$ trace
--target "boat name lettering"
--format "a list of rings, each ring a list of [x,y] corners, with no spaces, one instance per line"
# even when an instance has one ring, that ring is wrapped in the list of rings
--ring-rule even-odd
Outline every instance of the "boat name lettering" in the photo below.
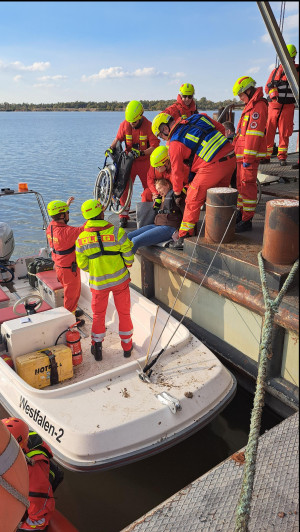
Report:
[[[26,415],[39,425],[41,428],[52,436],[54,436],[57,441],[61,444],[61,439],[65,433],[63,428],[56,429],[54,425],[53,425],[47,420],[47,416],[42,414],[40,410],[35,408],[31,407],[28,401],[25,397],[20,396],[20,402],[19,407],[22,408]]]

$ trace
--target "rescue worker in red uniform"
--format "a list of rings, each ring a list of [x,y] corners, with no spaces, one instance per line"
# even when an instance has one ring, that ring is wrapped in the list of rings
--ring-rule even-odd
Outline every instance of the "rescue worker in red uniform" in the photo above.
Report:
[[[168,150],[167,146],[159,146],[150,154],[150,167],[147,174],[147,188],[143,191],[142,197],[144,197],[143,201],[151,201],[156,199],[158,195],[155,184],[156,180],[164,178],[170,181],[171,179],[171,168]]]
[[[189,118],[176,122],[169,114],[161,113],[154,118],[152,125],[152,131],[163,139],[169,141],[169,154],[171,165],[171,180],[175,197],[178,201],[186,181],[187,172],[186,165],[190,168],[189,182],[183,218],[179,231],[179,239],[171,247],[178,249],[183,249],[184,238],[192,236],[200,214],[201,206],[205,203],[207,190],[212,187],[228,187],[236,162],[233,147],[224,135],[225,130],[222,124],[218,123],[205,114],[194,115]]]
[[[112,292],[119,319],[119,334],[124,357],[130,357],[132,350],[132,342],[133,326],[130,313],[130,293],[129,288],[130,276],[128,271],[134,260],[132,250],[133,244],[128,238],[123,228],[119,228],[104,220],[104,214],[101,203],[97,200],[91,199],[83,203],[81,210],[84,217],[87,221],[84,230],[78,237],[76,244],[76,256],[78,267],[90,273],[89,284],[92,295],[92,302],[93,320],[91,334],[91,351],[97,361],[102,360],[102,343],[106,334],[105,317],[108,303],[109,293]]]
[[[289,138],[293,132],[293,124],[295,105],[295,99],[281,64],[272,71],[267,81],[265,88],[265,92],[268,96],[269,105],[266,137],[267,143],[267,155],[265,159],[261,161],[263,164],[269,163],[273,151],[274,139],[278,125],[279,136],[278,157],[281,166],[287,166],[287,161],[286,163],[289,142]],[[297,52],[295,45],[287,45],[287,50],[295,63]],[[299,73],[299,65],[295,64],[297,70]]]
[[[74,197],[70,197],[66,202],[55,200],[49,203],[47,207],[48,212],[52,220],[47,228],[46,233],[52,253],[52,258],[55,264],[57,278],[62,285],[64,290],[64,307],[71,312],[74,313],[76,318],[80,317],[83,313],[81,309],[76,310],[81,291],[81,285],[80,272],[76,264],[75,243],[78,236],[84,228],[84,225],[80,227],[72,227],[68,226],[69,218],[69,205],[74,201]],[[81,319],[81,326],[85,322]]]
[[[176,102],[170,106],[166,108],[163,112],[172,116],[176,121],[180,118],[188,118],[194,114],[198,114],[196,103],[194,97],[195,91],[193,85],[189,83],[183,83],[180,87]]]
[[[125,142],[125,148],[127,152],[133,152],[135,159],[131,171],[130,178],[133,184],[138,174],[144,190],[147,188],[147,174],[150,164],[150,155],[154,149],[159,145],[159,141],[153,134],[151,128],[151,122],[143,116],[144,110],[143,106],[140,101],[133,100],[128,103],[125,112],[125,119],[120,125],[117,134],[110,147],[105,151],[105,157],[112,153],[118,142]],[[120,216],[120,226],[124,228],[127,227],[127,222],[129,218],[130,203]],[[128,193],[128,184],[120,200],[120,204],[124,206]]]
[[[20,419],[16,418],[9,418],[2,420],[5,425],[18,442],[25,455],[28,467],[29,479],[29,501],[30,505],[18,526],[17,532],[21,532],[31,530],[41,531],[46,530],[48,526],[55,509],[55,500],[53,494],[56,489],[63,479],[63,471],[52,461],[53,455],[51,449],[36,432],[30,431],[26,423]]]
[[[263,96],[263,91],[262,87],[256,88],[256,83],[254,79],[248,76],[237,78],[237,80],[233,87],[233,92],[234,96],[238,96],[245,105],[238,124],[235,137],[233,141],[237,162],[237,174],[236,179],[238,194],[238,211],[236,219],[236,232],[243,232],[252,230],[252,219],[255,213],[257,201],[257,173],[260,160],[266,156],[266,138],[265,134],[268,112],[268,105],[266,100]]]

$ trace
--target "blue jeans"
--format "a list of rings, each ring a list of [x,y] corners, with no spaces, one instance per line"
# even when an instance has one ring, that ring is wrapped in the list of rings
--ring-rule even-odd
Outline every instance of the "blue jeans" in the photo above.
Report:
[[[168,226],[159,226],[152,224],[140,228],[134,231],[127,234],[127,236],[134,244],[131,252],[135,253],[139,247],[146,246],[154,245],[171,239],[173,234],[176,230],[176,228]]]

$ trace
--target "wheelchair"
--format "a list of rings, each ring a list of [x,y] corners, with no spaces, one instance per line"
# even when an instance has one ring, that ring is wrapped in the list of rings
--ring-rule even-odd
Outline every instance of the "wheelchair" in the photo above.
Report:
[[[94,191],[94,198],[100,201],[103,207],[104,212],[107,208],[116,214],[120,214],[126,210],[131,201],[133,186],[130,174],[134,158],[133,154],[131,152],[127,153],[122,149],[121,143],[117,143],[114,153],[105,158],[103,167],[98,174],[95,182]],[[128,183],[127,195],[123,205],[121,205],[120,201],[123,194],[126,189]]]

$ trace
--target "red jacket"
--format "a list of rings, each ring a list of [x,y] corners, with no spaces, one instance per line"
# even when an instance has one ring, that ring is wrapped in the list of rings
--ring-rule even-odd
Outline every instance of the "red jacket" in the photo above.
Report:
[[[273,99],[276,103],[276,98],[280,97],[279,98],[279,103],[291,104],[296,103],[283,68],[281,63],[278,68],[274,69],[270,74],[265,87],[265,93],[269,95],[269,99],[273,102]],[[296,69],[299,74],[299,65],[295,64]],[[269,87],[268,85],[273,85],[273,86]],[[275,81],[274,85],[273,84],[274,80]]]
[[[171,180],[174,192],[177,196],[180,194],[184,186],[188,183],[188,179],[190,168],[182,162],[188,160],[191,153],[190,149],[182,143],[178,141],[173,141],[169,143],[169,155],[171,163]],[[200,168],[211,164],[214,162],[206,162],[198,156],[195,156],[191,169],[191,171],[196,173]],[[226,145],[218,152],[218,159],[233,151],[232,144],[227,142]],[[214,125],[218,131],[219,131],[224,135],[225,131],[224,125],[214,120],[205,113],[201,113],[202,115],[207,116]],[[172,130],[176,125],[174,123]],[[171,129],[170,135],[172,133]]]
[[[191,106],[187,106],[182,99],[180,94],[178,94],[176,102],[170,106],[166,108],[163,112],[170,115],[176,120],[179,118],[187,118],[193,115],[193,114],[197,114],[196,104],[194,98],[192,101],[190,105]]]
[[[143,116],[142,119],[142,123],[139,129],[134,129],[128,121],[124,120],[120,125],[117,134],[117,139],[121,142],[125,142],[126,150],[129,151],[134,148],[144,151],[150,147],[156,148],[160,142],[158,138],[154,135],[151,128],[152,124],[148,119]],[[149,164],[149,155],[145,156],[140,156],[139,161],[145,160]]]
[[[52,252],[52,259],[56,266],[65,267],[71,266],[72,262],[76,262],[75,249],[75,243],[77,239],[80,234],[84,229],[84,225],[80,227],[75,227],[69,226],[61,222],[56,221],[52,221],[47,228],[46,233],[49,243],[51,249],[55,249],[57,251],[62,251],[74,248],[70,253],[63,255],[56,254]],[[52,240],[51,228],[52,228],[53,238]]]
[[[158,194],[156,189],[155,186],[155,180],[164,178],[170,181],[171,181],[171,171],[166,170],[165,172],[157,172],[159,171],[151,166],[150,167],[147,174],[147,186],[150,190],[152,194]]]
[[[250,101],[246,105],[242,112],[242,114],[236,129],[236,136],[233,141],[233,144],[237,160],[237,162],[241,162],[252,163],[262,158],[266,157],[266,151],[267,147],[265,134],[268,112],[268,105],[266,100],[263,96],[263,91],[262,87],[258,87]]]

